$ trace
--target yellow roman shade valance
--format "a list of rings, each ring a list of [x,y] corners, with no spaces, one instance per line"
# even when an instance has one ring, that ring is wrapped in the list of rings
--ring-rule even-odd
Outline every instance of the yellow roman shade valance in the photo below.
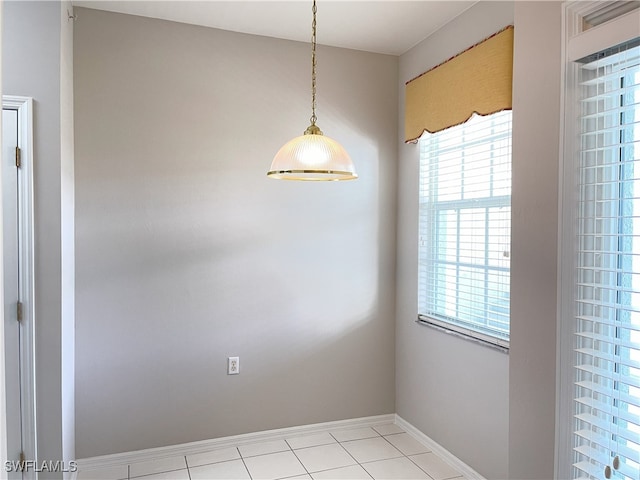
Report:
[[[426,131],[433,133],[465,122],[475,113],[486,115],[512,108],[513,34],[513,26],[509,26],[504,29],[434,68],[407,82],[405,100],[405,142],[414,142]]]

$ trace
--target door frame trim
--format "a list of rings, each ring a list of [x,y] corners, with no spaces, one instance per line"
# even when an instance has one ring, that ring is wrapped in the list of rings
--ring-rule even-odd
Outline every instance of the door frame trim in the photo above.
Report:
[[[26,459],[37,461],[36,397],[35,368],[35,304],[34,285],[35,281],[34,244],[33,155],[33,99],[29,97],[2,95],[2,109],[16,110],[18,114],[18,146],[21,151],[21,166],[18,172],[19,205],[18,209],[20,254],[18,259],[21,272],[18,289],[23,308],[22,312],[21,359],[22,364],[21,375],[22,433],[23,451]],[[33,470],[25,470],[25,479],[37,477]]]

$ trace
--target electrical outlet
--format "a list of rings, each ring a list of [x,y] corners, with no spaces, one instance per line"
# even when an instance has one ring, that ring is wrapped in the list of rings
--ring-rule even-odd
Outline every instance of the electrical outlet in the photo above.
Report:
[[[228,375],[235,375],[240,373],[239,361],[239,357],[228,357]]]

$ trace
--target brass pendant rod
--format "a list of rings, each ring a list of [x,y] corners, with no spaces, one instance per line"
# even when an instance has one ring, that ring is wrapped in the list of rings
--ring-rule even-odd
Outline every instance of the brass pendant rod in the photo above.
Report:
[[[312,115],[310,119],[311,123],[311,126],[315,126],[317,120],[316,113],[316,12],[317,14],[316,0],[313,0],[313,4],[312,11],[313,15],[312,26],[312,35],[311,39],[312,49],[312,76],[311,74],[312,82]]]

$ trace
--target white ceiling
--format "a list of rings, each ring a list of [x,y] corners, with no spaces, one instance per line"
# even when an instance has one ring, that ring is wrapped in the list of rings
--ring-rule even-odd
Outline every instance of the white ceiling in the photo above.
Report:
[[[473,5],[477,1],[385,0],[317,0],[317,42],[320,44],[394,55],[402,54]],[[310,0],[233,0],[229,1],[159,0],[133,1],[107,0],[74,0],[72,5],[156,18],[240,32],[292,40],[310,42],[312,13]]]

